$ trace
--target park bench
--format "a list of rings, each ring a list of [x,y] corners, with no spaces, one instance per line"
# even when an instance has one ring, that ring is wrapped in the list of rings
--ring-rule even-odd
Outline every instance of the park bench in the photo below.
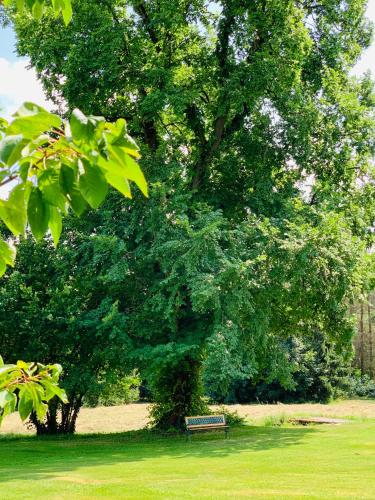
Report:
[[[229,427],[226,423],[225,415],[207,415],[203,416],[193,416],[185,417],[186,429],[187,438],[191,440],[191,434],[194,432],[198,432],[216,430],[223,430],[225,433],[225,438],[227,438],[229,430]]]

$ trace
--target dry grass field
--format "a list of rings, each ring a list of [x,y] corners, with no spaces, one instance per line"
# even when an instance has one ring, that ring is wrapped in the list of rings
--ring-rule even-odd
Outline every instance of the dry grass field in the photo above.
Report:
[[[314,416],[337,417],[375,418],[375,401],[351,400],[347,401],[339,401],[325,405],[321,404],[273,404],[229,405],[225,407],[232,411],[236,411],[248,421],[258,421],[264,418],[284,415],[289,416]],[[78,433],[104,433],[121,432],[140,429],[146,426],[148,422],[148,404],[130,404],[122,406],[92,408],[83,408],[78,418],[77,429]],[[32,434],[20,421],[18,415],[14,414],[7,418],[1,428],[0,434]]]

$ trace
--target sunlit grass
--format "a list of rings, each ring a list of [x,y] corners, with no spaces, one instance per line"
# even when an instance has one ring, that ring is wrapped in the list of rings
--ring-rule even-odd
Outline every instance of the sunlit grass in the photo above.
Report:
[[[84,499],[103,498],[126,499],[180,499],[263,498],[267,499],[314,498],[328,499],[335,498],[374,498],[375,486],[375,420],[349,422],[343,425],[287,426],[245,426],[232,429],[230,439],[224,440],[222,433],[212,433],[193,436],[192,442],[186,442],[183,436],[164,437],[143,431],[95,436],[78,436],[68,439],[0,438],[0,499]]]

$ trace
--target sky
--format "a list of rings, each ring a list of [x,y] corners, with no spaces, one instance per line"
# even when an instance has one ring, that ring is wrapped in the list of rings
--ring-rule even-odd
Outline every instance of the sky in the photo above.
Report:
[[[24,101],[31,101],[50,109],[52,105],[45,99],[42,88],[33,69],[28,68],[29,63],[27,59],[18,57],[15,52],[15,37],[11,28],[0,28],[0,115],[4,117],[9,118]],[[375,77],[375,39],[371,48],[366,51],[361,60],[355,68],[354,73],[359,75],[369,69]],[[367,13],[368,17],[375,23],[375,0],[369,0],[368,12]]]
[[[38,81],[34,70],[28,68],[29,62],[26,58],[17,57],[15,50],[15,37],[11,28],[0,28],[0,115],[8,119],[24,101],[31,101],[51,109],[51,105],[45,99],[41,85]]]

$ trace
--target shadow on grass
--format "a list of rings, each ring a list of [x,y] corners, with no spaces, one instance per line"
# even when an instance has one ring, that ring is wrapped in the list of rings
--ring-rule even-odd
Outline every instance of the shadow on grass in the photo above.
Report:
[[[231,429],[230,438],[225,440],[220,432],[195,435],[190,443],[182,435],[164,436],[145,430],[114,434],[82,435],[67,437],[28,437],[0,436],[0,479],[2,483],[14,480],[45,480],[84,467],[91,467],[159,459],[164,460],[180,460],[189,457],[206,460],[215,457],[227,457],[247,451],[256,452],[300,445],[308,435],[319,431],[315,428],[253,427],[244,425]]]

